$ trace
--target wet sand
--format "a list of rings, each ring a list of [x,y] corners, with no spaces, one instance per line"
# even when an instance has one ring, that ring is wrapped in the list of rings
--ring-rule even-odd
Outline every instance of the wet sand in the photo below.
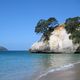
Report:
[[[61,70],[58,71],[50,72],[46,75],[39,78],[38,80],[80,80],[80,63],[76,64],[75,64],[71,67],[67,67],[69,68]]]

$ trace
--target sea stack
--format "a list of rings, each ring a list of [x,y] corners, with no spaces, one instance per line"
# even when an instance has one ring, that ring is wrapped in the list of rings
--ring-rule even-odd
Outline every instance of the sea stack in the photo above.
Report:
[[[71,39],[69,39],[69,35],[71,35],[67,33],[66,30],[63,25],[59,25],[61,26],[56,27],[52,32],[50,36],[48,41],[44,41],[44,38],[38,41],[33,44],[30,50],[32,52],[60,52],[71,53],[76,51],[77,47],[78,46],[74,45]]]
[[[33,44],[30,50],[32,52],[54,52],[69,53],[80,52],[80,18],[78,15],[77,17],[69,18],[67,18],[63,24],[59,24],[56,18],[52,17],[49,18],[45,20],[46,19],[40,19],[36,26],[35,27],[35,33],[39,33],[37,34],[41,33],[42,35],[40,40]]]

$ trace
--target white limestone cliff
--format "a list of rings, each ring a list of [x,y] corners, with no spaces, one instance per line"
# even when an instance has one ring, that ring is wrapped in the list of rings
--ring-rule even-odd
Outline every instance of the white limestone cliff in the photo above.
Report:
[[[39,42],[36,42],[32,45],[31,50],[33,52],[42,52],[49,51],[49,46],[47,42],[41,41],[37,41]]]
[[[57,52],[65,52],[70,53],[71,52],[75,52],[76,48],[76,46],[71,42],[73,41],[69,39],[69,35],[71,34],[67,34],[67,33],[64,27],[62,26],[60,26],[56,28],[51,34],[49,41],[50,51],[54,52],[52,51]]]
[[[69,39],[69,35],[71,34],[67,34],[67,33],[64,27],[63,26],[59,26],[58,28],[57,26],[51,34],[48,41],[47,42],[42,40],[34,43],[31,48],[31,50],[30,48],[31,52],[40,52],[38,51],[43,52],[64,52],[68,53],[75,52],[78,46],[73,44],[72,42],[73,41]]]

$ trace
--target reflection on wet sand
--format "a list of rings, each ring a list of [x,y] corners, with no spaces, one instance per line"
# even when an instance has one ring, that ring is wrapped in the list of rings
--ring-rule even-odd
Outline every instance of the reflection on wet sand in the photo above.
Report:
[[[34,75],[32,75],[31,79],[32,77],[32,79],[29,80],[37,80],[40,76],[44,74],[48,71],[55,68],[65,65],[72,63],[78,62],[78,57],[74,56],[73,57],[73,53],[72,55],[64,54],[56,54],[52,55],[54,54],[50,54],[48,55],[44,56],[46,55],[40,56],[41,57],[37,59],[40,61],[37,61],[41,63],[36,63],[40,66],[37,66],[37,70],[35,71]],[[80,58],[80,57],[79,56],[79,58]],[[50,80],[50,79],[49,78],[49,80]]]
[[[48,73],[48,74],[39,78],[38,80],[80,80],[80,63],[76,64],[73,65],[73,66],[66,69],[61,70]]]

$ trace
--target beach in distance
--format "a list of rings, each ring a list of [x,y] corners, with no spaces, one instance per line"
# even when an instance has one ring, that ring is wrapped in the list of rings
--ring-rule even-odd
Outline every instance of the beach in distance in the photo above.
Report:
[[[73,64],[76,63],[80,62],[80,54],[41,54],[31,53],[27,51],[1,51],[0,54],[0,80],[78,80],[80,79],[79,75],[80,71],[80,63],[78,64]]]

